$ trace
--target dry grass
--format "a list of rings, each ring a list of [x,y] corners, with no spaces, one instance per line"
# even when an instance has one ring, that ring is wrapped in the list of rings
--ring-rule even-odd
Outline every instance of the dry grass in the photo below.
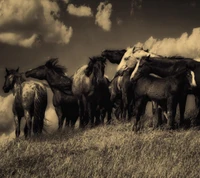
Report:
[[[137,135],[131,132],[131,124],[127,123],[101,127],[83,131],[77,130],[43,136],[39,138],[33,138],[29,140],[22,138],[8,142],[1,146],[0,151],[0,177],[65,177],[69,178],[94,177],[153,177],[198,177],[200,168],[200,132],[195,130],[179,131],[153,131],[147,130]]]

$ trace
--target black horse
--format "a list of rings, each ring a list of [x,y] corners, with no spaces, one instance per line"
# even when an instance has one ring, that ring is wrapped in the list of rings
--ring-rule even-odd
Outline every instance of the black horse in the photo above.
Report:
[[[59,120],[58,125],[58,129],[61,129],[63,126],[64,119],[66,119],[66,126],[71,126],[73,129],[79,116],[79,110],[78,101],[74,95],[73,94],[71,89],[72,85],[72,81],[69,77],[65,76],[66,68],[60,65],[58,65],[58,61],[57,57],[52,59],[48,60],[45,65],[40,66],[34,69],[30,70],[25,73],[26,77],[30,77],[35,78],[41,80],[46,80],[48,83],[53,93],[53,104],[55,108],[55,110]]]
[[[104,50],[101,54],[101,56],[105,58],[111,62],[111,63],[118,64],[120,63],[122,58],[126,51],[126,49],[123,49],[119,50]]]
[[[149,66],[151,66],[151,71],[148,71],[155,74],[163,78],[168,76],[175,75],[176,73],[185,69],[189,69],[193,71],[195,81],[197,86],[188,91],[188,94],[194,94],[195,96],[197,107],[199,111],[197,117],[192,124],[194,126],[200,124],[200,94],[199,90],[200,86],[200,77],[199,73],[200,69],[200,63],[190,58],[186,58],[179,56],[175,56],[171,57],[159,57],[153,58],[155,57],[149,57],[145,59],[145,62],[148,63]],[[187,95],[183,95],[185,96],[181,97],[178,103],[179,103],[180,113],[180,121],[179,126],[182,126],[184,122],[185,103],[186,103]],[[144,63],[144,58],[143,61]]]
[[[191,86],[193,86],[193,78],[192,71],[187,69],[188,68],[183,68],[182,70],[178,70],[178,72],[174,75],[163,78],[158,78],[154,76],[149,75],[150,73],[154,73],[154,71],[159,70],[154,66],[152,67],[147,61],[147,60],[142,58],[139,62],[139,64],[136,72],[132,79],[134,87],[134,93],[136,117],[135,123],[133,129],[133,130],[137,131],[138,130],[137,125],[138,121],[139,121],[142,114],[144,114],[147,102],[151,100],[157,102],[167,114],[168,124],[168,128],[172,129],[173,127],[174,129],[174,120],[176,112],[176,108],[178,103],[180,104],[180,102],[182,98],[186,98],[188,91]]]
[[[12,90],[14,96],[13,111],[15,123],[16,130],[15,131],[16,137],[19,137],[20,133],[20,126],[21,118],[25,116],[26,124],[24,129],[24,133],[25,137],[31,136],[31,132],[32,126],[33,128],[33,133],[36,134],[41,134],[43,129],[45,113],[46,108],[47,104],[47,92],[46,87],[42,84],[38,82],[28,81],[25,80],[19,72],[19,68],[16,70],[13,69],[9,70],[6,67],[6,71],[5,82],[3,88],[4,92],[7,93],[11,90]],[[33,127],[32,125],[32,118],[33,119]]]
[[[108,123],[110,123],[111,119],[112,106],[110,100],[110,94],[108,86],[108,82],[104,75],[105,65],[106,60],[100,56],[101,57],[97,56],[96,57],[90,58],[88,65],[85,65],[78,69],[73,76],[73,80],[72,89],[73,92],[77,97],[79,101],[80,109],[81,127],[85,127],[89,122],[90,121],[91,122],[91,126],[98,125],[100,121],[98,117],[96,117],[96,122],[94,122],[94,117],[98,115],[97,111],[99,112],[100,109],[105,109],[108,115]]]

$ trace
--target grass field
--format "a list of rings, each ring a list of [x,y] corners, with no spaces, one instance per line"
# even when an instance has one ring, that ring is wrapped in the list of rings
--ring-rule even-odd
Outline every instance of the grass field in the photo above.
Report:
[[[142,133],[134,134],[131,130],[132,125],[129,123],[122,124],[118,124],[107,126],[101,126],[93,129],[89,129],[82,131],[78,129],[65,131],[58,133],[44,135],[39,138],[32,138],[26,141],[23,137],[19,139],[10,141],[1,145],[0,152],[0,177],[65,177],[69,178],[90,177],[150,177],[199,177],[200,173],[200,131],[195,130],[163,131],[153,131],[149,129],[144,130]]]

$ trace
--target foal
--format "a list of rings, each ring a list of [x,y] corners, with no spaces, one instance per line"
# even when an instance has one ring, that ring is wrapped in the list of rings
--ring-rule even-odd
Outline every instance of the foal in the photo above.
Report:
[[[136,119],[133,128],[133,130],[137,131],[138,130],[137,125],[139,121],[142,114],[144,114],[145,109],[146,105],[149,100],[157,102],[162,108],[162,109],[167,111],[168,128],[173,130],[174,126],[174,122],[176,111],[177,104],[181,97],[185,97],[186,94],[187,96],[187,90],[191,87],[196,86],[193,82],[193,73],[185,68],[184,70],[180,71],[176,74],[175,75],[164,78],[158,78],[154,76],[148,75],[153,71],[151,66],[146,62],[144,58],[143,58],[137,63],[136,70],[137,70],[131,77],[134,87],[134,95],[136,111]]]

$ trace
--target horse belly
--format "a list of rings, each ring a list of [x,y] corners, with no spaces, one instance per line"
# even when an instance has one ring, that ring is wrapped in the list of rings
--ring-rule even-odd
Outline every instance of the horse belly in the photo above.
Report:
[[[86,76],[82,76],[82,77],[77,78],[79,79],[74,79],[73,82],[72,87],[72,91],[74,95],[79,96],[85,93],[89,93],[89,92],[91,89],[91,82],[90,78]]]
[[[165,86],[153,85],[154,86],[149,86],[147,90],[147,95],[150,99],[155,100],[162,100],[167,98],[166,92],[166,88]]]

